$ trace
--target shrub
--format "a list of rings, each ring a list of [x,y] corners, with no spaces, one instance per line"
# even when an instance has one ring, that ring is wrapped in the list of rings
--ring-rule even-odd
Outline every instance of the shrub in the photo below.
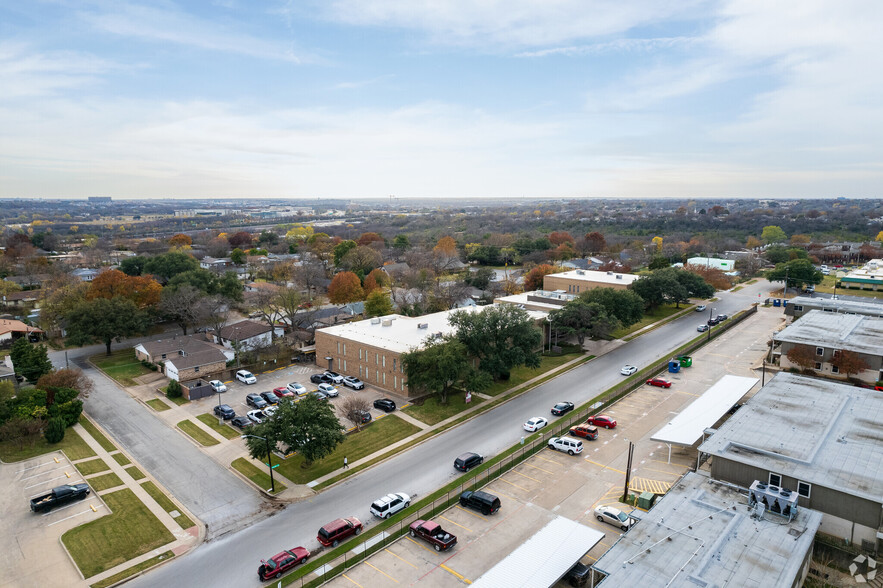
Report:
[[[57,405],[58,407],[57,413],[59,418],[61,418],[67,427],[71,426],[78,422],[79,417],[83,409],[83,402],[78,399],[77,399]]]
[[[166,396],[171,399],[178,398],[182,396],[183,392],[180,383],[176,380],[171,380],[169,384],[166,389]]]
[[[46,441],[51,444],[57,443],[63,440],[66,428],[64,419],[60,417],[50,418],[44,434]]]

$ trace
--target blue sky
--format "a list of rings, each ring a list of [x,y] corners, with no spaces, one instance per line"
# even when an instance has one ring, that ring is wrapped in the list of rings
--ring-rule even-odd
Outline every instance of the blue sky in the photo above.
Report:
[[[879,197],[883,172],[880,98],[883,94],[883,3],[877,1],[505,0],[158,1],[143,3],[122,0],[0,2],[0,197],[75,197],[109,195],[124,198],[191,197],[495,197]]]

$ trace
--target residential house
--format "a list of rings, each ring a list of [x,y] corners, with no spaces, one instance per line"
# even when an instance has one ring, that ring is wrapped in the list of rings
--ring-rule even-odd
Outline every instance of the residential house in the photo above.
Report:
[[[235,353],[224,349],[206,340],[204,335],[190,335],[141,343],[135,346],[135,356],[140,361],[147,361],[162,366],[163,373],[172,379],[182,381],[206,376],[224,371],[227,362],[235,358]]]
[[[36,304],[43,298],[43,289],[36,289],[34,290],[25,290],[17,292],[13,292],[3,296],[3,302],[8,307],[12,307],[19,308],[27,305]]]
[[[267,324],[250,320],[245,320],[222,327],[219,333],[212,333],[213,340],[217,343],[231,349],[237,349],[242,351],[265,347],[271,344],[274,336],[281,336],[285,333],[283,327],[273,327]]]
[[[735,267],[735,260],[709,257],[693,257],[688,259],[686,263],[689,265],[701,266],[702,267],[721,270],[725,272],[732,272]]]
[[[44,332],[41,329],[28,325],[18,320],[0,319],[0,347],[6,347],[12,344],[14,341],[22,336],[29,336],[40,335]]]
[[[101,270],[88,268],[79,268],[72,271],[71,275],[78,278],[82,281],[86,282],[90,282],[101,273]]]
[[[210,270],[222,273],[233,266],[232,258],[215,258],[207,256],[200,260],[200,268]]]

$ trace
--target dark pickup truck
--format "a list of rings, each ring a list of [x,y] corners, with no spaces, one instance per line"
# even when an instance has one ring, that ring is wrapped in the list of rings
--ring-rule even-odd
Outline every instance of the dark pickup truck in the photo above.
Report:
[[[54,508],[65,504],[73,500],[85,498],[91,491],[88,484],[83,483],[81,484],[60,486],[53,489],[50,493],[31,499],[30,503],[30,507],[33,512],[46,512],[50,511]]]
[[[441,526],[433,521],[417,520],[410,525],[410,533],[411,537],[419,537],[433,545],[436,551],[447,550],[457,543],[457,537],[443,530]]]

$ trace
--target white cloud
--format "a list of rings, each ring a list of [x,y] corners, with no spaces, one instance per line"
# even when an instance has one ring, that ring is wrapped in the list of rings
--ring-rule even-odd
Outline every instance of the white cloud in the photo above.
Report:
[[[663,38],[625,38],[601,43],[551,48],[533,51],[528,51],[515,55],[519,57],[526,57],[530,58],[554,56],[579,57],[590,55],[600,55],[610,53],[625,53],[629,54],[655,52],[655,51],[671,49],[677,47],[689,47],[696,39],[689,37],[665,37]]]
[[[24,43],[0,42],[0,85],[2,89],[0,99],[9,100],[25,97],[41,96],[98,82],[102,74],[119,68],[118,65],[90,54],[72,51],[50,51],[39,53]]]

